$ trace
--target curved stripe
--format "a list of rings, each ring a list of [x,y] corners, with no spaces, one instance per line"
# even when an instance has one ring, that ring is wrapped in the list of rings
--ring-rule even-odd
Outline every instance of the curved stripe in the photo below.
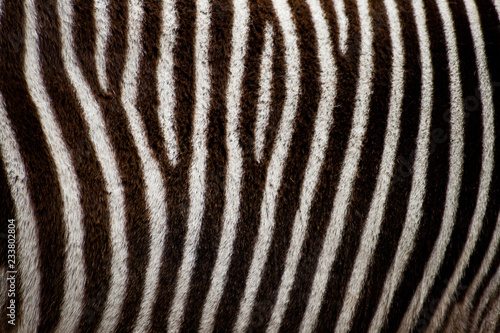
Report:
[[[168,320],[168,332],[178,332],[181,327],[192,274],[195,264],[197,247],[200,234],[205,202],[205,180],[207,152],[206,133],[208,125],[208,116],[210,105],[211,83],[209,62],[210,22],[211,9],[209,0],[198,0],[196,4],[196,24],[195,53],[196,101],[194,113],[194,130],[192,140],[193,155],[189,172],[189,187],[190,204],[184,248],[182,263],[178,273],[175,294]]]
[[[64,272],[65,276],[64,283],[64,295],[59,322],[55,332],[70,332],[76,330],[83,307],[84,288],[86,279],[84,267],[83,248],[83,239],[84,235],[82,219],[83,215],[80,199],[80,193],[78,181],[72,162],[71,156],[65,143],[53,111],[43,80],[41,72],[39,48],[39,38],[37,15],[34,0],[29,0],[24,3],[25,16],[25,35],[26,51],[24,59],[24,71],[30,96],[36,106],[39,115],[39,119],[54,161],[60,187],[63,207],[63,215],[65,223],[65,236],[66,242]]]
[[[299,207],[296,213],[292,232],[292,236],[287,254],[284,273],[281,278],[277,299],[274,306],[267,332],[278,332],[289,301],[290,291],[293,285],[297,268],[300,260],[302,246],[305,238],[312,203],[327,149],[330,130],[333,122],[333,109],[336,92],[337,80],[330,35],[327,22],[320,4],[318,0],[307,0],[316,32],[318,54],[320,69],[321,95],[318,107],[318,113],[316,117],[314,135],[306,168],[299,201]]]
[[[234,15],[232,31],[232,50],[226,99],[227,107],[227,130],[226,143],[228,150],[227,172],[225,180],[225,196],[223,216],[223,227],[216,261],[212,276],[210,288],[203,307],[202,317],[199,331],[208,333],[213,331],[215,316],[225,287],[228,269],[230,264],[237,225],[239,221],[241,182],[243,171],[243,153],[239,143],[240,139],[238,130],[241,107],[242,80],[244,75],[248,33],[248,24],[250,13],[247,0],[234,0]]]
[[[421,1],[412,1],[419,39],[419,45],[422,68],[421,118],[417,138],[417,146],[412,183],[408,208],[402,233],[400,237],[396,254],[385,281],[383,289],[376,312],[370,324],[369,332],[376,332],[380,331],[384,324],[396,291],[401,281],[403,273],[414,247],[415,239],[423,212],[422,207],[425,196],[426,180],[426,176],[428,165],[428,153],[432,107],[433,85],[432,68],[429,37],[427,32],[425,12]]]
[[[460,77],[460,68],[459,59],[453,22],[449,8],[443,1],[438,3],[443,22],[447,47],[447,53],[449,65],[450,77],[451,111],[450,118],[450,158],[449,175],[443,217],[439,234],[434,246],[430,257],[426,264],[423,276],[414,294],[411,302],[400,325],[399,331],[402,332],[415,325],[421,310],[442,264],[452,234],[459,202],[459,198],[464,159],[464,113],[462,99],[462,91]]]
[[[272,24],[268,22],[266,23],[264,41],[265,41],[264,48],[261,58],[260,77],[260,83],[259,96],[257,106],[257,116],[255,128],[255,155],[257,162],[261,162],[265,141],[265,131],[268,125],[271,103],[272,78],[273,52],[273,38],[274,34]]]
[[[238,316],[233,331],[242,332],[247,329],[256,296],[261,280],[262,274],[272,240],[276,206],[285,162],[292,138],[294,122],[297,110],[300,90],[300,58],[295,25],[293,21],[291,10],[286,0],[273,0],[273,6],[284,35],[286,71],[286,95],[282,118],[279,125],[278,134],[274,144],[273,151],[267,171],[265,188],[260,213],[260,223],[257,240],[254,246],[252,261],[246,283],[244,295],[240,303]]]
[[[488,69],[483,37],[479,15],[474,0],[466,0],[464,1],[473,39],[477,71],[479,79],[479,89],[481,97],[482,107],[483,132],[482,153],[482,164],[481,168],[479,190],[476,204],[466,243],[462,252],[458,263],[437,308],[429,327],[431,331],[440,328],[445,317],[446,312],[451,302],[464,273],[474,249],[482,227],[487,205],[490,186],[492,177],[494,160],[494,108],[493,104],[491,83]]]
[[[369,113],[369,108],[372,90],[373,65],[373,36],[369,4],[367,0],[357,0],[361,26],[361,50],[359,74],[352,128],[334,201],[332,213],[315,274],[306,310],[302,320],[300,328],[300,332],[309,332],[314,330],[321,307],[331,268],[337,255],[337,251],[341,241],[352,190],[361,153],[361,146],[366,130]]]
[[[140,158],[145,186],[145,193],[150,226],[149,261],[147,265],[142,300],[134,332],[146,332],[149,328],[152,310],[159,281],[161,262],[167,230],[166,195],[163,180],[158,163],[154,158],[148,144],[144,124],[136,107],[138,88],[139,65],[142,48],[141,28],[143,17],[143,4],[141,0],[131,0],[128,5],[128,27],[127,40],[128,48],[122,82],[122,89],[121,100],[127,117],[130,130]]]
[[[41,288],[40,257],[40,252],[38,240],[38,233],[33,206],[31,202],[28,185],[28,178],[26,170],[15,135],[7,113],[3,96],[0,93],[0,151],[15,207],[16,219],[18,267],[22,283],[20,287],[21,306],[19,310],[20,318],[16,323],[19,332],[36,332],[40,319]],[[5,287],[5,300],[7,300],[7,285],[3,278],[2,283]],[[0,17],[2,10],[1,6],[3,1],[0,1]],[[2,278],[7,276],[2,274]]]
[[[109,0],[94,0],[94,10],[96,38],[96,42],[95,57],[97,73],[98,80],[101,87],[104,91],[108,91],[108,83],[106,71],[106,51],[107,41],[109,36],[110,30],[110,20],[108,10],[109,4]]]
[[[469,319],[473,304],[473,300],[476,295],[478,288],[482,285],[489,270],[493,268],[491,265],[499,248],[500,242],[500,211],[499,213],[497,221],[493,234],[493,236],[488,247],[485,257],[483,259],[479,270],[467,291],[463,301],[459,304],[455,305],[455,309],[454,309],[451,322],[461,321]]]
[[[345,13],[345,5],[343,0],[333,0],[335,10],[337,18],[337,22],[339,31],[339,45],[341,51],[344,55],[347,49],[348,28],[349,22],[347,17]]]
[[[473,317],[471,328],[471,332],[479,332],[477,329],[480,323],[480,320],[483,314],[486,307],[494,297],[500,286],[500,265],[496,271],[494,275],[490,281],[487,287],[484,291],[479,303],[479,304],[475,310],[474,319]]]
[[[500,0],[493,0],[494,4],[499,20],[500,20]]]
[[[395,162],[396,153],[400,132],[400,122],[404,92],[404,50],[399,12],[394,0],[384,0],[389,22],[392,50],[392,61],[391,90],[387,128],[384,141],[384,147],[380,169],[367,220],[365,224],[360,244],[341,311],[336,326],[335,332],[348,332],[351,328],[352,322],[366,279],[378,240],[379,236]],[[432,109],[432,91],[431,89],[425,99],[424,112],[430,113]],[[423,70],[430,70],[432,75],[432,69],[428,67]],[[432,89],[432,81],[428,87]]]
[[[479,332],[494,332],[498,321],[500,317],[500,296],[497,290],[497,299],[489,310],[489,311],[487,315],[484,319],[480,328]]]
[[[126,219],[123,187],[114,153],[106,131],[105,124],[100,107],[93,95],[89,86],[84,77],[78,64],[74,49],[74,42],[72,33],[73,27],[73,15],[72,0],[59,0],[57,4],[61,34],[63,64],[66,71],[76,92],[77,97],[82,108],[84,117],[89,130],[89,135],[102,171],[105,183],[110,214],[110,233],[112,257],[111,262],[111,273],[110,288],[108,293],[104,311],[98,331],[103,332],[110,332],[115,329],[120,313],[126,290],[128,245],[125,232],[125,223]]]
[[[175,126],[175,116],[174,112],[176,103],[174,69],[174,50],[178,27],[177,16],[174,0],[162,0],[162,31],[160,35],[160,56],[157,69],[157,80],[159,104],[158,111],[158,115],[164,138],[167,151],[167,155],[170,161],[174,166],[177,164],[178,148]]]

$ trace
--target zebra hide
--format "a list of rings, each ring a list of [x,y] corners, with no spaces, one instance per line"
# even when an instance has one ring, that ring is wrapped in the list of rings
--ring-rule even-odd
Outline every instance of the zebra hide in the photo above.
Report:
[[[9,332],[413,332],[500,332],[500,113],[500,46],[500,0],[0,0],[0,332]]]

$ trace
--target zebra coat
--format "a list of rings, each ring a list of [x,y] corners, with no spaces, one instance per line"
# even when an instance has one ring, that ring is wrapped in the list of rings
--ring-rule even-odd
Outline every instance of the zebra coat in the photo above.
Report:
[[[161,0],[0,0],[0,242],[0,331],[5,332],[332,332],[491,332],[500,330],[500,114],[500,5],[500,0]]]

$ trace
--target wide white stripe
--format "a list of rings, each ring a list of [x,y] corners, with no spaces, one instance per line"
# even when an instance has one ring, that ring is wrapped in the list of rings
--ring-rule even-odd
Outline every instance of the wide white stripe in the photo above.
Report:
[[[94,12],[96,36],[96,42],[95,57],[97,73],[98,80],[101,87],[104,91],[108,91],[108,82],[106,72],[106,46],[110,31],[109,4],[109,0],[94,0]]]
[[[369,5],[368,0],[358,0],[357,2],[361,25],[361,50],[359,74],[352,128],[334,201],[331,217],[315,274],[306,310],[302,320],[300,328],[300,332],[309,332],[314,329],[321,307],[332,264],[335,260],[345,224],[347,211],[361,153],[361,146],[366,130],[369,114],[369,109],[372,90],[373,65],[373,50],[372,46],[373,36]]]
[[[189,174],[189,186],[190,206],[184,248],[182,263],[178,272],[175,296],[170,311],[168,321],[168,332],[178,332],[181,327],[185,305],[196,258],[196,249],[198,244],[204,210],[205,196],[205,184],[207,151],[206,134],[208,123],[208,116],[210,104],[211,84],[209,60],[210,22],[211,9],[209,0],[201,0],[196,2],[196,26],[195,49],[196,102],[194,113],[194,129],[192,141],[193,154]]]
[[[162,0],[162,32],[160,36],[160,56],[157,69],[157,81],[159,102],[158,115],[164,138],[168,158],[173,165],[177,165],[178,147],[175,126],[175,116],[174,112],[176,103],[175,94],[174,61],[174,50],[178,27],[176,10],[174,0]]]
[[[494,1],[494,5],[499,19],[500,21],[500,0],[492,0]]]
[[[267,260],[268,251],[271,244],[274,227],[275,212],[282,175],[293,132],[293,127],[298,105],[298,101],[300,90],[300,58],[295,25],[292,16],[291,10],[286,0],[273,0],[273,6],[284,35],[286,72],[286,94],[282,118],[279,127],[270,162],[267,171],[265,188],[260,213],[260,223],[257,240],[254,246],[252,261],[246,283],[244,295],[240,302],[239,311],[236,323],[233,329],[236,332],[243,332],[247,329],[257,293],[261,280],[262,271]]]
[[[473,39],[476,62],[482,106],[483,133],[482,146],[482,164],[480,176],[479,190],[476,205],[469,230],[467,240],[453,274],[447,286],[429,326],[430,331],[436,330],[442,325],[447,310],[452,300],[458,285],[460,282],[467,267],[482,228],[484,216],[486,211],[493,170],[494,158],[494,109],[492,97],[492,90],[485,51],[484,42],[479,15],[474,0],[466,0],[464,1]]]
[[[430,257],[426,264],[423,276],[414,294],[411,302],[400,325],[399,331],[402,332],[415,325],[426,298],[443,262],[447,247],[451,239],[453,228],[455,223],[456,213],[458,207],[464,158],[464,113],[462,99],[462,90],[460,80],[460,69],[459,59],[453,22],[449,8],[445,2],[439,1],[438,6],[442,18],[447,46],[447,54],[449,66],[450,76],[451,112],[450,117],[450,158],[449,175],[443,217],[439,234]]]
[[[395,157],[400,133],[400,121],[404,89],[404,52],[400,19],[396,3],[392,0],[384,0],[389,22],[392,50],[391,94],[389,108],[388,121],[384,143],[384,147],[380,169],[375,190],[363,231],[360,244],[341,311],[336,326],[336,332],[346,332],[350,330],[352,323],[374,253],[377,243],[383,218],[395,161]],[[430,90],[424,100],[423,111],[429,114],[432,110],[432,90]],[[429,58],[425,59],[423,75],[430,76],[431,81],[428,88],[432,89],[432,70]]]
[[[260,76],[260,83],[259,96],[257,104],[257,116],[255,128],[255,156],[257,161],[261,163],[265,140],[265,133],[268,123],[270,113],[271,103],[272,76],[273,54],[273,28],[271,23],[267,22],[265,27],[264,46],[263,52],[261,57]]]
[[[55,332],[68,332],[76,330],[83,307],[84,288],[86,279],[84,267],[83,248],[83,226],[82,222],[83,214],[80,199],[80,193],[78,181],[72,162],[71,157],[54,114],[49,97],[42,78],[40,62],[37,15],[34,0],[29,0],[24,3],[25,17],[25,35],[26,51],[24,61],[24,71],[30,96],[35,104],[38,112],[41,125],[51,153],[53,157],[60,187],[63,204],[63,216],[65,224],[65,238],[64,295],[61,307],[60,319]]]
[[[488,285],[484,291],[480,300],[479,304],[475,310],[474,319],[473,317],[471,328],[471,332],[477,332],[477,329],[480,324],[480,320],[488,303],[494,298],[497,293],[500,286],[500,265],[496,271],[494,275],[488,284]]]
[[[140,158],[145,186],[146,203],[150,220],[150,236],[149,259],[146,269],[146,276],[141,305],[134,332],[147,332],[149,327],[152,309],[156,296],[162,257],[167,229],[166,197],[164,183],[158,163],[154,158],[148,144],[144,125],[136,106],[137,100],[140,53],[142,49],[141,29],[143,16],[143,5],[142,0],[130,0],[128,6],[128,30],[127,37],[128,49],[122,83],[122,89],[121,100],[127,117],[130,130]]]
[[[500,242],[500,211],[499,213],[494,232],[485,256],[482,261],[480,268],[474,279],[469,287],[463,300],[460,304],[456,304],[452,314],[452,319],[448,322],[455,322],[464,321],[469,319],[473,304],[472,303],[479,287],[484,283],[484,279],[489,271],[489,270],[493,268],[491,265],[499,248]]]
[[[335,10],[337,18],[337,23],[339,31],[339,43],[341,52],[345,54],[347,47],[348,30],[349,22],[345,12],[345,5],[343,0],[333,0]]]
[[[61,34],[63,63],[81,106],[86,123],[89,129],[89,135],[98,159],[103,175],[107,193],[109,193],[108,200],[110,215],[110,233],[112,257],[111,262],[111,274],[110,289],[108,293],[104,311],[98,331],[103,332],[110,332],[114,330],[119,318],[126,290],[128,245],[125,232],[126,217],[125,212],[124,191],[113,149],[106,132],[105,124],[100,107],[93,95],[80,69],[74,49],[73,31],[73,15],[72,0],[59,0],[57,4]]]
[[[40,319],[41,282],[40,263],[40,253],[35,215],[31,201],[28,186],[28,177],[12,125],[9,119],[3,97],[0,93],[0,151],[11,194],[14,201],[16,216],[16,222],[17,262],[21,283],[19,294],[21,298],[21,308],[17,310],[20,315],[20,321],[16,320],[16,325],[19,332],[33,332],[37,329]],[[2,292],[5,290],[5,295],[1,295],[7,300],[7,290],[6,275],[2,275]],[[1,0],[0,2],[0,16],[1,12]],[[3,298],[1,305],[5,304]]]
[[[231,259],[236,230],[239,219],[241,180],[243,172],[243,153],[239,143],[240,139],[238,130],[241,107],[241,88],[244,71],[245,58],[247,47],[248,25],[250,13],[247,0],[234,0],[234,19],[233,17],[231,56],[226,101],[227,105],[227,130],[226,143],[228,150],[228,158],[225,182],[225,198],[223,216],[223,227],[216,261],[212,276],[210,288],[204,304],[199,331],[208,333],[213,331],[215,317],[223,292]]]
[[[266,332],[278,332],[289,301],[289,294],[294,282],[296,272],[300,257],[310,215],[311,204],[313,199],[328,145],[328,139],[333,120],[333,111],[337,80],[330,35],[327,22],[320,4],[318,0],[307,0],[316,32],[318,55],[321,70],[320,74],[321,94],[315,124],[315,130],[301,191],[299,208],[296,213],[292,232],[292,236],[287,254],[284,272],[282,276],[277,298],[268,327]]]

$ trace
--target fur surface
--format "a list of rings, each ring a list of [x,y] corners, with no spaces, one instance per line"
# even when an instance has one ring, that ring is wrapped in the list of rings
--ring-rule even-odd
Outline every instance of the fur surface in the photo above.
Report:
[[[209,0],[0,0],[0,275],[0,332],[334,332],[491,332],[500,330],[500,113],[500,0]],[[15,266],[10,267],[8,241],[13,219],[16,227]],[[13,299],[16,305],[15,325],[9,324],[7,304]],[[9,296],[8,275],[15,269],[15,296]]]

